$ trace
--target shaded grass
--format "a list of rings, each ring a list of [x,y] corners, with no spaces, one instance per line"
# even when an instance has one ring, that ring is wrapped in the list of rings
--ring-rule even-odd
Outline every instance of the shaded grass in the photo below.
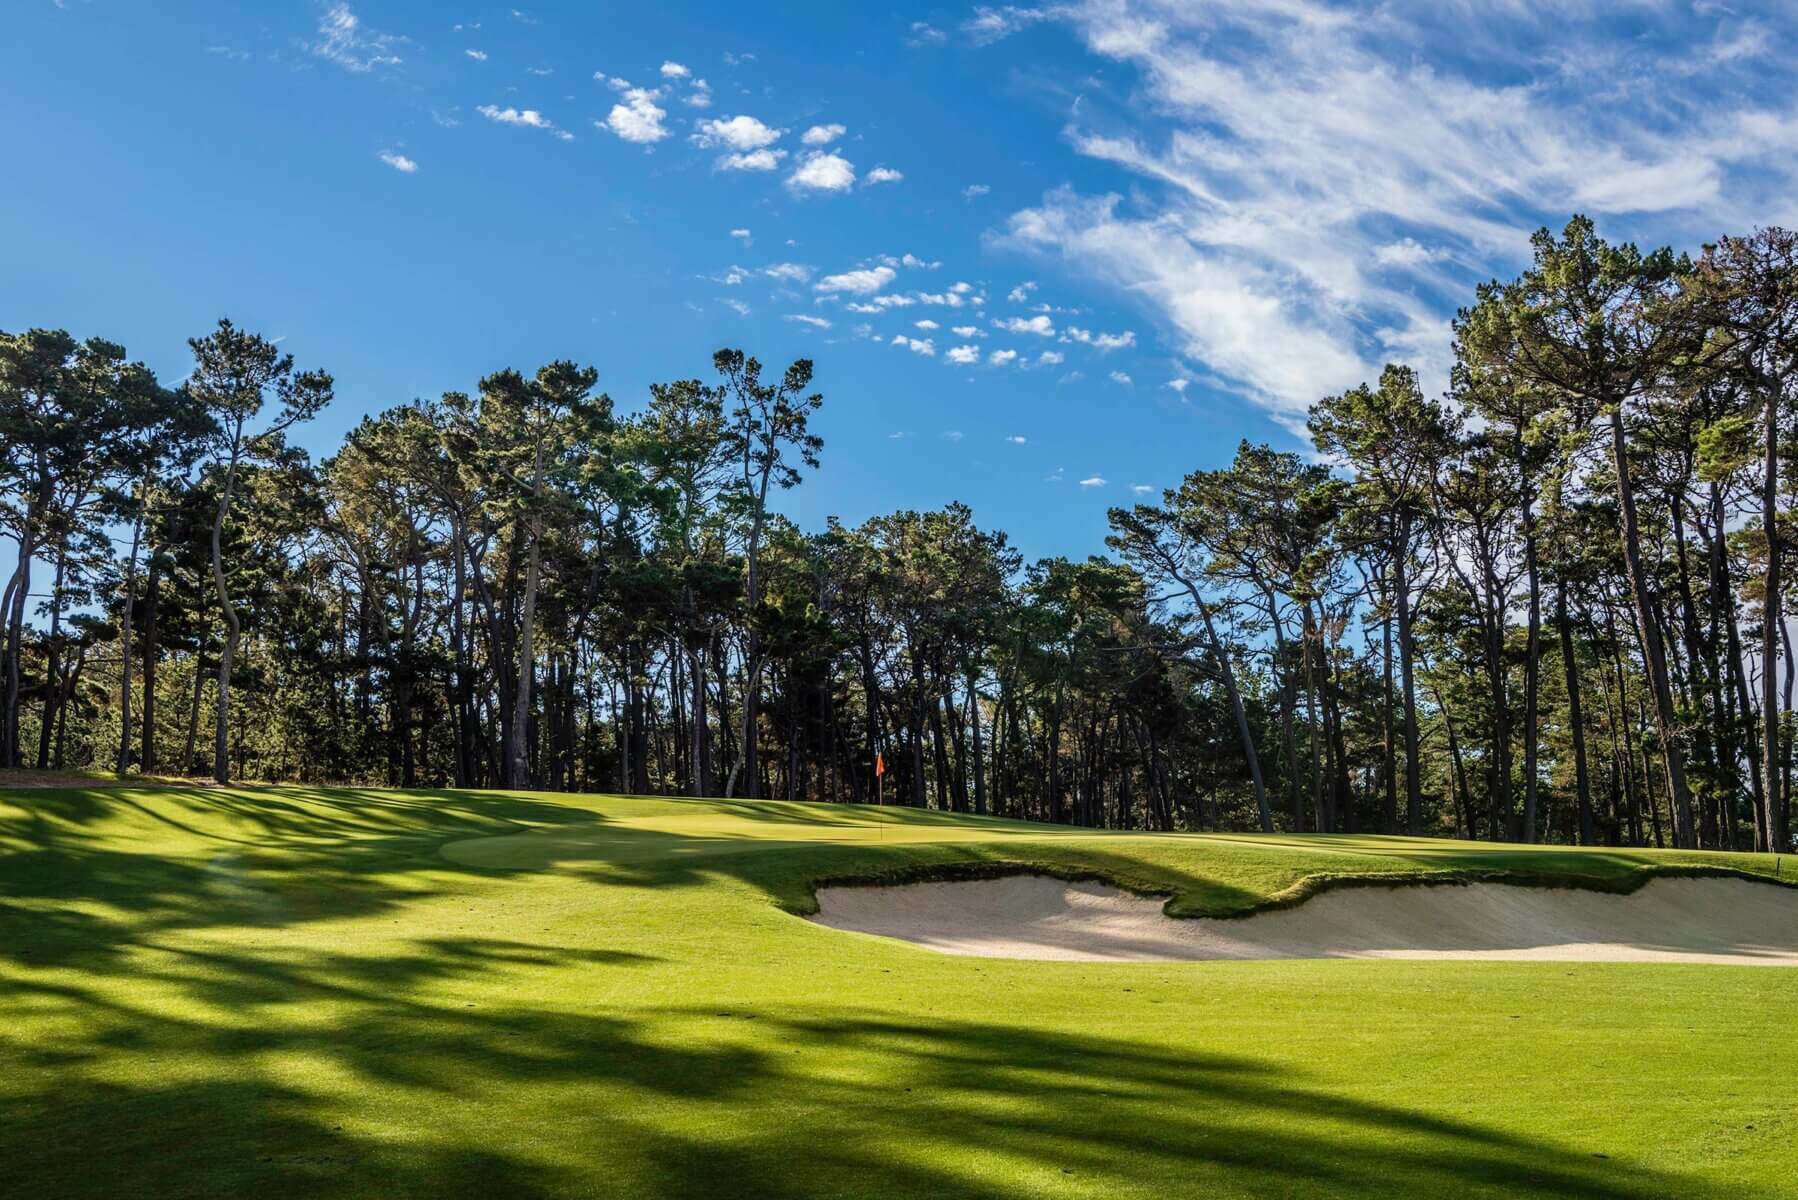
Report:
[[[463,792],[173,787],[0,794],[0,1193],[25,1195],[684,1196],[1709,1196],[1798,1194],[1787,1171],[1798,1091],[1783,1057],[1798,1004],[1798,972],[1655,964],[1352,962],[1085,964],[956,959],[798,921],[817,879],[1030,868],[1103,877],[1191,912],[1238,913],[1341,878],[1528,876],[1617,890],[1664,869],[1774,871],[1772,859],[1350,839],[1110,835],[890,809]]]

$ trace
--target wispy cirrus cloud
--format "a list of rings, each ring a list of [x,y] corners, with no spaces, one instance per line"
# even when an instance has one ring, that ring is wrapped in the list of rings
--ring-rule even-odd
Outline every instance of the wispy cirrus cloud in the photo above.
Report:
[[[308,45],[312,53],[353,72],[365,73],[381,67],[398,66],[403,60],[397,51],[408,39],[366,28],[347,3],[337,3],[324,9],[317,27],[318,39]]]
[[[1003,240],[1052,255],[1146,303],[1203,373],[1296,424],[1311,401],[1372,376],[1387,359],[1408,359],[1439,387],[1449,363],[1448,319],[1475,281],[1521,266],[1530,229],[1588,210],[1614,235],[1684,243],[1794,216],[1798,112],[1777,81],[1783,41],[1768,24],[1715,5],[1632,4],[1632,37],[1618,36],[1613,8],[1590,0],[1513,0],[1503,5],[1394,6],[1377,0],[1213,0],[1073,0],[1038,9],[982,8],[963,29],[981,42],[1050,20],[1068,28],[1094,56],[1131,70],[1135,88],[1126,101],[1093,84],[1071,108],[1065,135],[1078,154],[1116,166],[1133,184],[1099,194],[1063,188],[1011,216]]]

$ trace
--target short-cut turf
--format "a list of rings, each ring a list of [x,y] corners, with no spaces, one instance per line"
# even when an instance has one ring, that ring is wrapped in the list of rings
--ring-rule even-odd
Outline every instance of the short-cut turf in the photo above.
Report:
[[[1174,912],[1227,914],[1300,898],[1322,879],[1436,873],[1625,888],[1657,868],[1793,873],[1769,857],[1507,847],[1409,839],[1105,834],[890,808],[468,792],[285,788],[98,788],[0,792],[0,1194],[26,1196],[1147,1196],[1797,1196],[1798,1090],[1791,1067],[1798,971],[1703,965],[1370,961],[1156,964],[1042,963],[952,957],[800,921],[814,880],[978,873],[1002,862],[1174,895]]]

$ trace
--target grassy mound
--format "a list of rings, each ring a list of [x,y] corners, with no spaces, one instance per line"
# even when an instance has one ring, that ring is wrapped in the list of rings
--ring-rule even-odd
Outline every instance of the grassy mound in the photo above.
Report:
[[[0,1179],[17,1195],[548,1196],[817,1196],[1798,1195],[1786,1162],[1798,1131],[1798,1088],[1787,1065],[1798,972],[1697,966],[1364,961],[1099,965],[959,959],[796,921],[820,880],[920,878],[1027,868],[1171,895],[1174,913],[1241,914],[1344,880],[1495,878],[1627,890],[1658,870],[1793,874],[1767,857],[1481,846],[1405,839],[1108,835],[897,809],[470,792],[162,787],[0,791]]]

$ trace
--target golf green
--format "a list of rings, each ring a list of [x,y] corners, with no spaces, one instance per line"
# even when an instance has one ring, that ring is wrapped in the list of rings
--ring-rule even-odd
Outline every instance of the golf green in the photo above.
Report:
[[[1343,879],[1440,874],[1628,890],[1657,870],[1793,875],[1772,857],[1521,847],[1397,838],[1110,834],[892,808],[476,792],[150,786],[0,791],[0,1196],[971,1196],[1798,1196],[1797,971],[1709,965],[1343,960],[1165,963],[1044,962],[956,957],[802,921],[816,880],[920,878],[1019,867],[1171,894],[1174,914],[1239,915]]]

